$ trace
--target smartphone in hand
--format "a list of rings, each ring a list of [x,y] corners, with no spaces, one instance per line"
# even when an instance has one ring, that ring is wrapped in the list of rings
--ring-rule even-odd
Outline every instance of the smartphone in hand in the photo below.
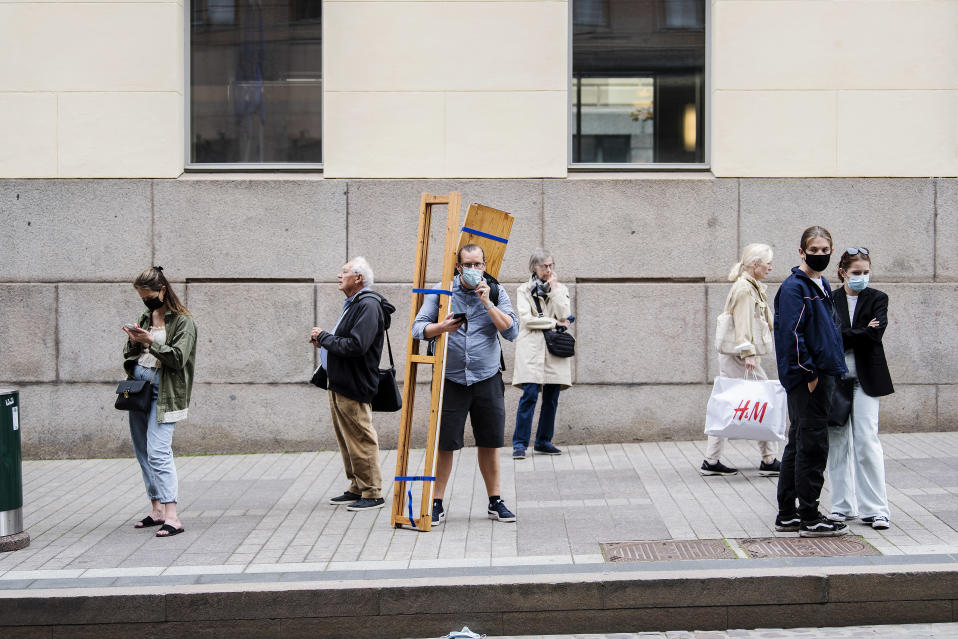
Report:
[[[135,324],[127,323],[123,325],[126,329],[134,331],[139,329],[139,327]]]

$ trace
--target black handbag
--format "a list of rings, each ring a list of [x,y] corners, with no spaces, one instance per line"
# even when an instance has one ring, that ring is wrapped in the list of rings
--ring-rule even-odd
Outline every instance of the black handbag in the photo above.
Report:
[[[326,371],[321,364],[314,372],[310,380],[310,383],[324,390],[328,388],[328,380]]]
[[[385,333],[390,364],[390,368],[386,369],[379,369],[378,374],[378,386],[377,391],[372,401],[372,410],[376,412],[394,412],[399,411],[402,407],[402,396],[396,381],[396,374],[389,336],[388,329]]]
[[[116,393],[115,408],[119,410],[146,412],[150,411],[152,400],[152,381],[134,379],[121,381],[116,388]]]
[[[834,389],[830,401],[828,420],[829,427],[842,427],[847,424],[852,408],[855,379],[836,379]]]
[[[543,331],[547,349],[551,354],[557,357],[566,358],[574,356],[575,352],[575,338],[567,332],[565,327],[560,327],[557,329],[552,329]],[[543,317],[542,309],[537,296],[533,295],[533,300],[536,306],[539,317]]]

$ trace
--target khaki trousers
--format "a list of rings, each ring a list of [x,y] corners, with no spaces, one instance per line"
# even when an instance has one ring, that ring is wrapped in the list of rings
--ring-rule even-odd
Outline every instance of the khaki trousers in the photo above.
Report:
[[[371,423],[372,415],[371,404],[359,402],[332,391],[328,392],[334,432],[336,436],[342,457],[346,476],[350,483],[347,491],[374,500],[382,497],[382,479],[379,461],[378,436]]]

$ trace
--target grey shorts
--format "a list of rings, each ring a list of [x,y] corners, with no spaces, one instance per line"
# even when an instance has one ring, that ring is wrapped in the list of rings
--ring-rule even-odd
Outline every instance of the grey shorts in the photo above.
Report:
[[[452,451],[461,449],[464,445],[463,440],[466,417],[469,415],[477,447],[498,448],[503,446],[505,417],[504,396],[504,386],[500,372],[492,377],[469,386],[462,385],[447,379],[445,380],[442,415],[438,446],[439,450]]]

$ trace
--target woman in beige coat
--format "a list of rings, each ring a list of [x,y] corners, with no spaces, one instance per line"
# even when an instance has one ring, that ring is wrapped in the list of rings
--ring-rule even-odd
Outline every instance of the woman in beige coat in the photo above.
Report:
[[[741,261],[733,266],[728,279],[734,282],[726,300],[724,311],[731,315],[732,325],[728,334],[717,336],[717,347],[719,351],[719,376],[735,378],[769,379],[762,367],[760,356],[773,352],[772,328],[773,324],[773,312],[766,293],[767,287],[762,281],[771,273],[773,254],[770,246],[763,244],[751,244],[745,247]],[[738,469],[722,465],[720,458],[726,439],[709,436],[706,454],[699,472],[704,475],[735,475]],[[781,465],[775,454],[775,442],[757,442],[762,459],[759,468],[759,475],[770,476],[778,475]]]
[[[516,340],[516,346],[513,385],[524,389],[518,406],[513,441],[513,459],[524,459],[529,445],[533,415],[541,388],[543,397],[534,446],[535,453],[558,455],[562,452],[552,444],[559,392],[571,386],[571,358],[557,357],[548,352],[543,332],[560,327],[568,328],[571,324],[570,299],[567,287],[557,280],[553,255],[543,248],[537,248],[530,259],[529,266],[531,274],[530,280],[520,286],[517,292],[517,309],[520,322],[520,331]]]

